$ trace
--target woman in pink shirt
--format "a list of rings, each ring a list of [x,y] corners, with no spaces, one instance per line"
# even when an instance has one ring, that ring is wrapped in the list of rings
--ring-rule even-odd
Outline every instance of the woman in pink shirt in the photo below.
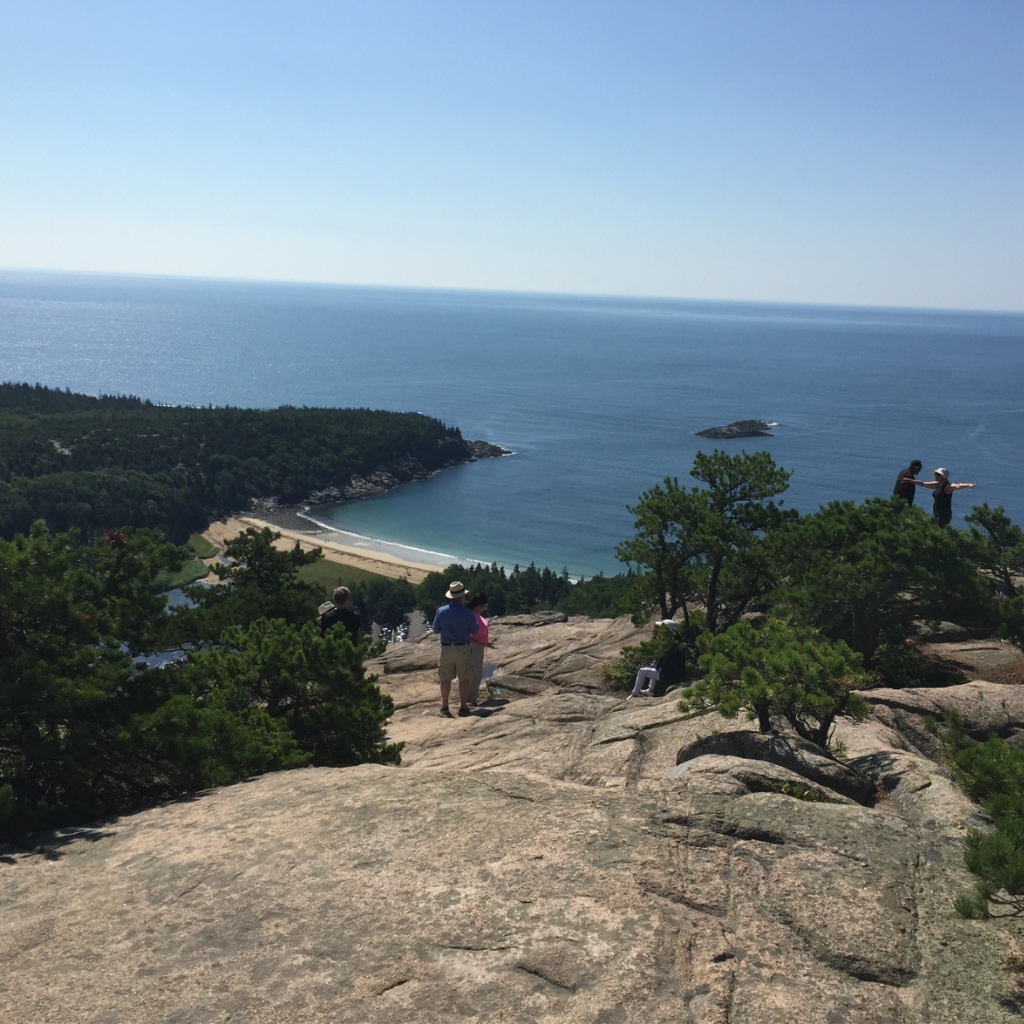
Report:
[[[496,646],[489,639],[489,621],[482,615],[486,610],[488,600],[485,593],[477,593],[467,602],[467,606],[473,613],[478,623],[478,633],[471,634],[468,666],[469,686],[468,704],[475,706],[479,703],[479,693],[482,677],[485,648]]]

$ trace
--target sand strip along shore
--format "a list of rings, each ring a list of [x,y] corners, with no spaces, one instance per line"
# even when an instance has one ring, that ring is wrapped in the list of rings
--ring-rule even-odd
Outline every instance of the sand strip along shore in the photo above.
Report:
[[[270,529],[282,535],[274,545],[283,550],[291,549],[297,541],[304,552],[317,547],[322,548],[324,559],[375,573],[394,579],[406,578],[413,584],[421,583],[428,573],[438,571],[442,566],[408,561],[384,552],[370,554],[363,550],[332,540],[333,532],[317,530],[311,523],[311,530],[300,531],[287,529],[262,519],[247,517],[234,517],[212,523],[203,535],[212,542],[221,546],[226,542],[250,527]]]

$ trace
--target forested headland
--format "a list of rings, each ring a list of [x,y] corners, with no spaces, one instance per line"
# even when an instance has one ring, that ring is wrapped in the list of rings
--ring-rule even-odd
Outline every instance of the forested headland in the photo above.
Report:
[[[363,476],[384,469],[403,482],[473,458],[458,428],[421,414],[362,409],[303,408],[249,409],[226,407],[168,407],[130,396],[88,396],[29,384],[0,383],[0,537],[27,533],[33,521],[44,518],[52,531],[79,529],[86,538],[118,527],[157,529],[178,544],[212,520],[248,507],[252,499],[272,497],[288,503],[301,503],[317,492],[345,487],[353,476]]]

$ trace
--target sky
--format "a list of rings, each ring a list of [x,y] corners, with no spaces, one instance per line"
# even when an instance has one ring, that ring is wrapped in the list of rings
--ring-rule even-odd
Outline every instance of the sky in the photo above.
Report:
[[[0,4],[0,267],[408,286],[971,309],[1024,310],[1024,4],[1017,0],[811,0],[410,2],[328,0],[160,2],[9,0]]]

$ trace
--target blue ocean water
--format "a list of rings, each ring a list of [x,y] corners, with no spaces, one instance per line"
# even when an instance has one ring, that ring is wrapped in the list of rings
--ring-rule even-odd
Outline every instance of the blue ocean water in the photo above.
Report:
[[[955,523],[976,503],[1002,504],[1014,519],[1024,523],[1024,482],[1019,471],[1024,429],[1024,315],[320,286],[10,272],[0,273],[0,379],[35,382],[82,392],[135,394],[157,402],[272,407],[279,405],[358,406],[428,413],[460,427],[465,436],[501,443],[516,455],[467,465],[376,498],[317,512],[344,530],[461,558],[568,568],[572,574],[619,571],[614,545],[632,533],[627,504],[668,474],[686,479],[695,451],[716,446],[694,432],[738,419],[761,418],[777,422],[773,438],[716,443],[730,451],[767,449],[793,476],[785,503],[807,513],[827,501],[890,493],[896,472],[917,456],[930,468],[948,466],[955,481],[977,481],[977,489],[954,496]]]

